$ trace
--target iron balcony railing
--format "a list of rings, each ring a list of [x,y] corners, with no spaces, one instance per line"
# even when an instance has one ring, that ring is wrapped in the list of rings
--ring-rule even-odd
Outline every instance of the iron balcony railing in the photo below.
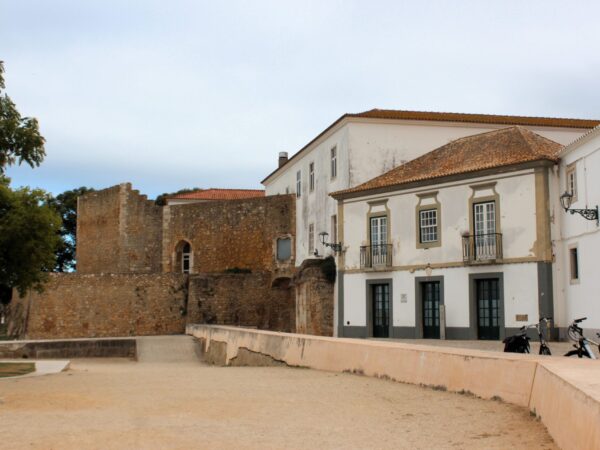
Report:
[[[463,251],[463,260],[466,262],[481,262],[497,260],[502,258],[502,233],[489,233],[485,234],[467,235],[462,237]]]
[[[360,260],[361,268],[392,267],[392,244],[378,244],[380,245],[362,246],[360,248]]]

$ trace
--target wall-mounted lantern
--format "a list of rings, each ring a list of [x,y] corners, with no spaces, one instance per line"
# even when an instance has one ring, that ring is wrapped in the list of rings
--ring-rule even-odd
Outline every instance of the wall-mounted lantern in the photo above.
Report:
[[[583,217],[588,220],[595,220],[598,225],[599,218],[598,206],[592,209],[570,209],[572,202],[573,198],[573,194],[566,191],[560,196],[561,205],[566,212],[570,212],[572,215],[576,213],[580,214]]]
[[[330,243],[326,242],[326,240],[329,235],[327,232],[323,231],[323,232],[319,233],[320,240],[322,245],[326,247],[330,247],[334,252],[341,252],[342,250],[342,244],[341,242],[335,243]]]

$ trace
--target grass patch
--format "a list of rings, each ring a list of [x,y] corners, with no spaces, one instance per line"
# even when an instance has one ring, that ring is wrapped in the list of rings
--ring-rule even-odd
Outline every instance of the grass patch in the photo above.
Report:
[[[35,371],[35,363],[0,363],[0,378],[4,377],[8,377],[22,375]]]

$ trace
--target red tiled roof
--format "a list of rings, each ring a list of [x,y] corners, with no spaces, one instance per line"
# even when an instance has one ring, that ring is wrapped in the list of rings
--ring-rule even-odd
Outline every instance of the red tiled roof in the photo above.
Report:
[[[386,173],[353,188],[335,192],[330,195],[336,198],[343,197],[355,193],[366,194],[370,191],[393,187],[415,182],[445,177],[451,175],[472,173],[478,171],[522,163],[545,160],[554,162],[558,161],[558,153],[562,149],[562,145],[519,126],[516,126],[465,137],[453,141],[422,156],[397,167]]]
[[[265,190],[236,189],[224,189],[210,188],[186,193],[176,194],[168,197],[168,199],[205,200],[231,200],[252,198],[265,197]]]
[[[433,121],[489,124],[502,125],[541,126],[550,127],[588,129],[600,125],[600,120],[522,116],[481,114],[455,113],[441,112],[394,110],[374,109],[358,113],[348,113],[344,114],[297,152],[283,165],[271,172],[262,182],[263,183],[310,147],[317,140],[340,122],[347,118],[402,120]]]

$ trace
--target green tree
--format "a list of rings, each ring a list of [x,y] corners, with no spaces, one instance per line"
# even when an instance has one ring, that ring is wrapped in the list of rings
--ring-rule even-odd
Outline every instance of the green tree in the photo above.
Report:
[[[39,166],[45,155],[44,144],[45,140],[41,135],[39,131],[38,121],[34,118],[22,117],[16,108],[16,106],[8,96],[1,91],[5,88],[4,75],[4,63],[0,60],[0,174],[4,173],[6,167],[16,163],[20,164],[24,162],[28,164],[32,167]]]
[[[0,181],[0,285],[4,290],[16,288],[22,296],[30,288],[40,290],[50,271],[54,269],[56,260],[56,250],[60,242],[61,217],[49,204],[49,196],[44,190],[24,188],[10,190],[8,178],[2,177]]]
[[[78,197],[94,190],[93,188],[84,187],[80,187],[75,189],[66,191],[49,200],[49,203],[61,217],[62,223],[59,234],[60,236],[60,242],[56,254],[56,265],[54,270],[60,272],[71,271],[76,269],[76,262],[75,258],[76,254],[77,210],[77,199]]]

